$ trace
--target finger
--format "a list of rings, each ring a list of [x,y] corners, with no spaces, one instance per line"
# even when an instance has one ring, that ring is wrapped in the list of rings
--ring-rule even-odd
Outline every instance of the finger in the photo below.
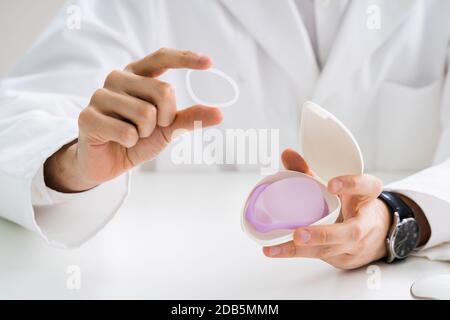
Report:
[[[281,156],[284,167],[288,170],[296,171],[304,173],[312,176],[314,175],[307,163],[300,154],[299,154],[295,151],[291,149],[287,149],[283,151],[282,156]]]
[[[139,141],[139,135],[135,126],[124,121],[103,114],[97,111],[93,108],[87,108],[80,114],[79,118],[80,136],[87,138],[88,141],[94,145],[96,144],[100,145],[110,141],[118,143],[127,148],[133,147]]]
[[[165,127],[170,125],[174,120],[176,113],[176,103],[175,92],[170,84],[159,80],[136,75],[129,72],[121,71],[114,71],[109,74],[105,82],[105,88],[121,93],[125,93],[131,96],[147,101],[157,107],[158,125]]]
[[[299,228],[294,233],[294,244],[301,246],[317,246],[322,245],[345,244],[353,244],[362,239],[367,231],[360,218],[353,218],[344,222],[327,225],[319,225]]]
[[[167,141],[169,142],[175,137],[188,131],[192,131],[195,127],[201,127],[203,128],[215,125],[221,123],[223,117],[221,112],[218,108],[196,105],[178,112],[174,121],[172,125],[168,127],[161,128],[164,136],[165,136]]]
[[[141,138],[149,137],[155,128],[156,124],[157,114],[156,107],[146,101],[129,96],[120,94],[106,89],[100,89],[94,93],[91,102],[94,105],[95,109],[104,114],[110,116],[118,117],[120,119],[124,119],[132,123],[137,127],[140,139]]]
[[[155,77],[159,76],[168,69],[177,68],[185,68],[201,70],[207,69],[211,66],[212,62],[209,57],[199,53],[188,51],[174,49],[162,48],[142,59],[128,65],[127,69],[134,73],[142,76]]]
[[[345,254],[348,250],[349,245],[338,245],[320,246],[308,247],[296,246],[294,242],[291,241],[277,246],[267,247],[263,248],[263,252],[267,257],[276,258],[283,258],[302,257],[306,258],[327,259],[339,255]]]
[[[379,196],[382,190],[382,181],[378,178],[374,176],[365,174],[363,175],[352,175],[336,177],[329,181],[328,185],[328,189],[331,193],[341,195],[350,195],[361,196],[373,199]]]
[[[264,255],[268,257],[275,258],[288,258],[295,257],[296,255],[296,245],[291,241],[289,242],[285,243],[276,246],[268,247],[264,247],[263,250]]]

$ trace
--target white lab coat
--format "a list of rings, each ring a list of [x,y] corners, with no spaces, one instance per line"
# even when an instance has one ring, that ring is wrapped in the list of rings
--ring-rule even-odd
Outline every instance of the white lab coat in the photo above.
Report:
[[[280,128],[280,148],[299,146],[298,131],[301,104],[312,99],[337,116],[354,134],[362,149],[367,170],[408,174],[420,172],[387,186],[411,197],[423,208],[432,228],[431,238],[419,254],[435,259],[450,259],[450,214],[450,124],[450,84],[447,77],[450,31],[450,2],[435,0],[370,1],[360,0],[351,2],[323,70],[319,70],[307,33],[291,1],[268,0],[220,1],[186,0],[79,0],[67,5],[0,87],[0,215],[39,233],[53,244],[68,247],[79,245],[103,226],[119,208],[128,191],[129,173],[87,192],[76,195],[63,195],[47,189],[43,183],[42,166],[46,159],[63,145],[77,138],[77,114],[86,106],[93,91],[101,86],[106,74],[150,53],[161,47],[183,48],[207,53],[212,56],[217,68],[224,71],[238,82],[241,94],[237,104],[224,110],[225,118],[222,128]],[[193,104],[184,85],[185,71],[172,71],[164,78],[175,85],[178,103],[183,107]],[[69,7],[72,3],[82,9],[81,30],[67,28]],[[368,27],[368,8],[375,3],[380,10],[380,29]],[[156,166],[160,170],[172,170],[167,151],[159,158]]]

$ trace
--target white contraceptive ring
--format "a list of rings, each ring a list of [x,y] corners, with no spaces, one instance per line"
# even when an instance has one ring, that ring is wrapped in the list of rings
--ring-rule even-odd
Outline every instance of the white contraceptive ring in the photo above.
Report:
[[[186,85],[187,91],[192,100],[198,104],[207,105],[212,105],[216,106],[220,108],[225,108],[230,106],[236,103],[240,95],[240,91],[238,86],[236,82],[232,78],[222,71],[214,68],[210,68],[210,69],[201,71],[204,72],[208,72],[216,75],[224,79],[232,86],[234,93],[233,99],[223,103],[212,102],[210,101],[205,101],[198,97],[194,92],[192,88],[191,81],[191,77],[192,73],[197,70],[189,70],[186,74]]]

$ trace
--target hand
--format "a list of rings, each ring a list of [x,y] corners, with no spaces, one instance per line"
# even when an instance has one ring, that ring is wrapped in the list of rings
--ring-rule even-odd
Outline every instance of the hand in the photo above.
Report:
[[[177,112],[174,92],[170,84],[155,79],[170,68],[186,68],[202,70],[211,67],[211,58],[193,52],[170,49],[161,49],[152,54],[127,66],[124,71],[113,71],[107,76],[104,87],[94,92],[89,105],[79,114],[79,137],[76,141],[62,148],[46,161],[44,168],[45,179],[48,186],[61,192],[77,192],[87,190],[116,177],[145,161],[153,159],[171,142],[173,132],[178,129],[193,130],[194,121],[202,121],[203,127],[219,124],[222,118],[220,109],[197,105]]]
[[[391,222],[390,214],[388,208],[381,200],[377,199],[382,190],[382,183],[380,179],[369,175],[339,176],[328,182],[328,191],[339,196],[342,203],[341,213],[335,224],[311,226],[298,228],[294,234],[294,240],[274,247],[266,247],[262,250],[266,256],[280,258],[297,257],[318,258],[338,268],[345,269],[353,269],[363,266],[386,256],[385,242]],[[305,161],[299,154],[289,149],[283,152],[282,159],[284,165],[287,169],[302,172],[313,176],[314,174]]]

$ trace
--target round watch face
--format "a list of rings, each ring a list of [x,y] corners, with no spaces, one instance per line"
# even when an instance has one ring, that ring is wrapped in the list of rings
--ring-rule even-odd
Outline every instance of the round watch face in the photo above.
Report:
[[[417,222],[413,219],[405,219],[397,226],[396,231],[393,238],[393,251],[396,257],[400,259],[407,257],[416,247],[418,243],[419,239],[419,228]]]

